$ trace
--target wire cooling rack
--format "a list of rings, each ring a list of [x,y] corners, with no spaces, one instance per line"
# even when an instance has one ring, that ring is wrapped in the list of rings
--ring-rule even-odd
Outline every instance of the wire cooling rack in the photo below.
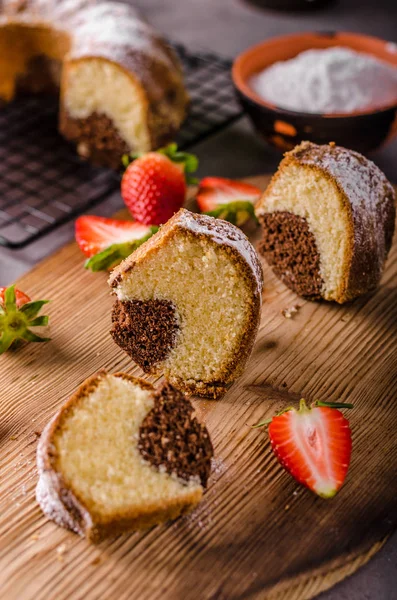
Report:
[[[108,169],[94,167],[79,159],[73,146],[66,142],[57,132],[57,104],[54,99],[30,97],[18,100],[0,110],[0,245],[12,248],[20,248],[39,238],[61,224],[86,211],[102,200],[119,185],[119,176]],[[185,149],[225,127],[238,118],[242,112],[236,101],[230,76],[230,62],[208,53],[190,53],[182,45],[174,45],[184,67],[186,84],[191,100],[189,115],[177,138],[178,145]]]

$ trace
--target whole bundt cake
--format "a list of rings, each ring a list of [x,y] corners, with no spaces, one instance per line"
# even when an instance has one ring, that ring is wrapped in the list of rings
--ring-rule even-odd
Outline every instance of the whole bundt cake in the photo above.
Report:
[[[258,257],[252,245],[242,231],[230,223],[208,216],[194,214],[182,208],[160,230],[119,265],[111,274],[110,283],[116,298],[113,310],[113,325],[111,333],[116,343],[147,373],[162,373],[171,384],[185,392],[205,396],[220,397],[242,372],[252,349],[258,329],[261,309],[262,271]]]
[[[4,0],[0,5],[0,101],[9,102],[20,93],[60,92],[60,130],[64,137],[75,143],[79,154],[95,163],[118,168],[122,154],[128,152],[143,152],[162,146],[173,138],[186,115],[187,97],[183,83],[180,64],[173,51],[146,22],[142,20],[131,6],[114,1],[93,0]]]
[[[332,144],[319,146],[308,142],[303,142],[285,156],[271,182],[256,207],[256,213],[264,231],[258,250],[266,259],[277,276],[299,295],[314,299],[322,299],[344,303],[377,287],[380,280],[393,237],[395,218],[394,191],[385,176],[375,164],[358,153]]]

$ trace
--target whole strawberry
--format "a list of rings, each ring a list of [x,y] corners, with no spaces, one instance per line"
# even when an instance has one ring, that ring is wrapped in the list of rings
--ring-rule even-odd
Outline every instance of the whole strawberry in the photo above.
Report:
[[[128,209],[137,221],[146,225],[162,225],[170,218],[183,206],[186,196],[187,184],[197,182],[188,175],[197,170],[198,159],[193,155],[178,151],[176,144],[171,144],[165,148],[139,156],[130,162],[131,158],[127,156],[123,157],[123,163],[126,167],[121,184],[121,194]]]

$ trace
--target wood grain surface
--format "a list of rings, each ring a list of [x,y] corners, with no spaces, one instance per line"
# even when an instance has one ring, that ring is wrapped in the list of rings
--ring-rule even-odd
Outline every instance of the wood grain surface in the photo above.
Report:
[[[52,341],[46,344],[30,344],[0,357],[1,390],[0,457],[0,598],[10,600],[87,599],[174,600],[304,599],[313,597],[362,566],[397,526],[396,496],[397,430],[397,371],[396,348],[397,314],[397,249],[395,243],[378,292],[343,306],[303,301],[281,284],[264,265],[265,287],[261,325],[257,341],[245,373],[221,401],[194,401],[198,414],[206,423],[214,441],[216,457],[209,487],[202,504],[192,514],[167,525],[116,538],[95,547],[45,519],[35,501],[34,491],[37,480],[35,453],[38,436],[53,413],[86,377],[100,368],[143,375],[109,337],[111,300],[105,274],[93,274],[83,269],[83,258],[73,242],[19,280],[17,285],[34,298],[48,298]],[[266,432],[249,426],[302,396],[309,400],[352,401],[356,408],[349,413],[353,435],[352,463],[345,485],[333,500],[322,500],[301,487],[283,471],[271,453]],[[280,311],[295,305],[301,307],[291,319],[285,318]],[[264,176],[253,180],[264,188],[269,180]]]

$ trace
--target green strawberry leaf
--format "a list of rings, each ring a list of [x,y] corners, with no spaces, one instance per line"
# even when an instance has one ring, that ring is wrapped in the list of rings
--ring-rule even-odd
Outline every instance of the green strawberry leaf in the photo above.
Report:
[[[30,327],[43,326],[48,325],[49,316],[37,316],[40,310],[48,301],[43,300],[25,303],[21,308],[17,307],[16,301],[15,286],[9,286],[4,293],[4,302],[0,312],[0,354],[6,352],[13,344],[19,340],[24,340],[30,342],[44,342],[49,340],[50,338],[39,337],[29,329]]]
[[[45,337],[41,337],[37,335],[28,329],[26,329],[20,337],[24,340],[28,342],[37,342],[41,343],[46,342],[50,340],[50,338]]]
[[[20,312],[24,314],[29,320],[32,319],[37,316],[37,315],[43,306],[49,302],[50,301],[44,300],[41,300],[37,301],[32,301],[25,304],[20,308]]]
[[[13,311],[17,310],[16,303],[15,285],[13,285],[6,288],[4,295],[4,306],[6,311],[15,310]]]
[[[29,326],[31,327],[42,326],[47,326],[49,321],[49,317],[44,315],[42,316],[36,317],[35,319],[29,322]]]
[[[13,333],[9,331],[10,332],[5,332],[1,335],[0,340],[0,355],[9,349],[15,339]]]
[[[235,225],[240,226],[247,222],[251,218],[258,222],[255,212],[253,203],[246,201],[236,201],[226,204],[221,204],[213,210],[203,213],[211,216],[228,221]]]
[[[263,421],[251,426],[251,428],[258,428],[269,425],[271,423],[272,419],[273,418],[271,418],[264,421]]]
[[[276,417],[280,416],[286,412],[296,409],[295,408],[291,406],[284,409],[283,409],[275,414],[274,416],[259,423],[251,426],[251,428],[258,428],[269,425],[272,421],[274,417]]]
[[[121,159],[122,165],[126,170],[127,168],[132,161],[133,160],[129,154],[124,154]]]
[[[198,169],[199,161],[196,155],[178,150],[178,145],[174,142],[164,147],[155,151],[166,156],[172,161],[183,166],[183,171],[185,175],[187,185],[194,185],[198,183],[198,179],[189,176],[189,174],[193,173]],[[125,169],[136,159],[144,156],[144,153],[133,153],[123,154],[121,161],[124,168]]]
[[[125,242],[113,244],[104,250],[89,258],[85,263],[85,268],[93,272],[97,272],[110,269],[114,267],[136,250],[139,246],[149,239],[152,235],[158,231],[158,227],[154,226],[150,226],[148,234],[137,240],[133,240],[130,242]]]
[[[327,407],[336,409],[343,408],[350,409],[354,408],[354,405],[349,403],[335,402],[320,401],[318,400],[311,404],[311,408],[308,408],[305,400],[301,398],[299,405],[299,412],[309,411],[313,408],[320,407]],[[271,424],[273,417],[255,425],[250,426],[253,428],[257,428]],[[274,416],[279,416],[286,412],[297,409],[293,407],[288,407],[275,414]]]
[[[354,408],[354,405],[350,403],[336,402],[329,402],[316,400],[312,405],[312,407],[326,407],[338,409],[341,408],[351,409]]]
[[[198,180],[195,178],[189,177],[189,174],[193,173],[197,170],[199,163],[198,157],[194,154],[178,151],[177,143],[172,143],[167,146],[158,150],[158,152],[168,157],[172,161],[178,164],[183,165],[183,169],[186,177],[186,181],[188,185],[192,185],[198,183]]]

